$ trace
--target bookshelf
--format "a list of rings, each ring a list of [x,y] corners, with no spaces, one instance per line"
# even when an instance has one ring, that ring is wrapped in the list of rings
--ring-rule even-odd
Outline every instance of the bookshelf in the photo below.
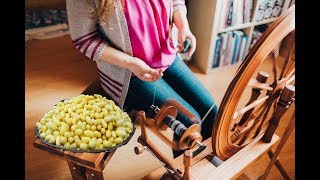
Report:
[[[247,41],[244,52],[243,57],[247,54],[250,49],[250,44],[252,43],[254,31],[258,26],[265,25],[269,25],[279,17],[270,16],[270,18],[266,18],[257,20],[260,12],[261,4],[270,2],[271,1],[278,2],[276,1],[282,2],[279,0],[252,0],[251,13],[249,21],[244,23],[239,23],[235,25],[231,25],[227,27],[221,27],[221,24],[224,19],[222,11],[224,3],[228,3],[230,0],[188,0],[188,17],[190,28],[193,33],[197,39],[197,48],[190,61],[193,64],[203,73],[207,73],[212,70],[223,68],[227,66],[239,64],[243,59],[238,62],[213,68],[212,69],[215,52],[216,40],[221,33],[224,33],[238,31],[242,31],[247,37]],[[278,16],[285,12],[285,10],[294,4],[294,0],[283,0],[281,7],[284,7],[280,12]],[[231,0],[233,1],[247,1],[245,0]],[[287,3],[286,7],[283,6]]]

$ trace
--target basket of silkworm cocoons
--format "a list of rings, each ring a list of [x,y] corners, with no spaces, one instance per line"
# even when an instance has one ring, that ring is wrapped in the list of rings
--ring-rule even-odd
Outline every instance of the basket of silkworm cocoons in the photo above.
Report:
[[[53,147],[74,152],[108,152],[117,148],[127,143],[134,134],[135,128],[131,119],[127,113],[123,111],[112,101],[98,94],[88,95],[81,94],[81,95],[74,97],[69,100],[64,100],[55,105],[55,106],[42,117],[40,121],[36,123],[35,132],[36,137],[40,139],[41,142]]]

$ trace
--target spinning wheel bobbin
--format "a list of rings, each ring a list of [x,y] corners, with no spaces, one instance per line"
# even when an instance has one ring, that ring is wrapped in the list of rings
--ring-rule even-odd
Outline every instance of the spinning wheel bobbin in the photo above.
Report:
[[[167,129],[169,127],[162,121],[169,115],[170,115],[174,118],[176,118],[176,117],[178,113],[178,111],[176,107],[172,106],[171,106],[166,105],[162,107],[156,115],[155,120],[155,125],[158,130],[163,131]]]
[[[177,141],[173,141],[173,147],[178,147],[175,149],[183,150],[185,149],[194,147],[196,144],[201,145],[202,137],[200,133],[200,125],[198,124],[194,124],[192,125],[188,128],[186,127],[179,121],[170,116],[167,116],[165,120],[164,120],[166,125],[170,127],[175,133],[176,135],[180,136],[180,138],[178,142]]]
[[[173,142],[172,146],[177,148],[174,149],[184,150],[185,149],[194,147],[197,143],[198,141],[198,145],[201,146],[200,142],[202,141],[202,137],[200,133],[200,125],[198,124],[194,124],[192,125],[188,128],[184,126],[181,122],[175,119],[177,115],[178,111],[176,107],[172,106],[163,106],[157,114],[155,118],[155,124],[159,131],[164,130],[166,130],[169,126],[180,138],[178,142],[173,141]]]

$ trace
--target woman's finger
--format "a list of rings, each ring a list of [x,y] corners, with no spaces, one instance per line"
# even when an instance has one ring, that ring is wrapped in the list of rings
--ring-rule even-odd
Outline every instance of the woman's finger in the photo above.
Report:
[[[163,74],[163,68],[158,68],[160,69],[157,69],[159,74]]]
[[[188,57],[190,58],[195,51],[196,47],[196,39],[193,35],[189,37],[191,41],[190,47],[188,53]]]
[[[140,80],[147,81],[152,81],[152,76],[150,74],[146,73],[142,75],[142,79]]]
[[[154,78],[156,79],[153,81],[155,81],[161,78],[163,75],[162,73],[158,73],[160,74]]]
[[[150,68],[149,72],[147,72],[151,75],[158,75],[160,73],[155,69]]]
[[[182,52],[182,51],[184,48],[184,42],[186,38],[186,34],[184,32],[180,32],[182,33],[178,34],[178,44],[179,42],[178,49],[177,53],[178,51],[178,53]]]
[[[157,75],[156,80],[160,79],[163,75],[163,70],[164,69],[160,68],[158,69],[157,69],[159,74]]]

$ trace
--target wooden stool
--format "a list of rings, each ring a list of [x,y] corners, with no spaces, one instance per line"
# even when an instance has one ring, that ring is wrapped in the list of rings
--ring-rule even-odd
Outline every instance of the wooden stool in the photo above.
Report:
[[[76,153],[55,148],[47,145],[43,143],[37,138],[33,143],[34,147],[45,151],[54,156],[67,161],[72,178],[78,180],[86,179],[90,179],[103,180],[103,175],[102,171],[104,170],[105,166],[109,161],[114,154],[115,150],[110,152],[92,153]],[[100,84],[100,80],[98,79],[90,84],[82,93],[83,94],[91,95],[95,94],[99,94],[109,99],[109,97],[103,90]]]

